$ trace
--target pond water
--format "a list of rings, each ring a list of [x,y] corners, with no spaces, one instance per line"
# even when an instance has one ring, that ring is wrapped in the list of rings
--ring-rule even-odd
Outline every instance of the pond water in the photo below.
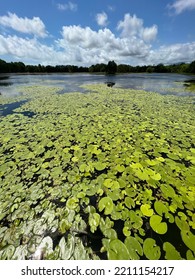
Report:
[[[191,79],[195,77],[189,75],[171,74],[159,74],[155,73],[149,74],[144,73],[140,74],[135,73],[129,74],[111,75],[80,73],[75,74],[52,74],[30,75],[4,74],[0,76],[0,91],[2,95],[14,96],[19,94],[19,87],[27,85],[59,86],[63,88],[63,92],[75,92],[73,91],[85,92],[85,90],[79,87],[86,84],[93,84],[111,82],[115,83],[115,87],[129,88],[136,89],[143,89],[147,91],[153,91],[158,92],[162,94],[173,94],[182,95],[191,94],[190,92],[186,92],[184,85],[183,86],[184,81]]]

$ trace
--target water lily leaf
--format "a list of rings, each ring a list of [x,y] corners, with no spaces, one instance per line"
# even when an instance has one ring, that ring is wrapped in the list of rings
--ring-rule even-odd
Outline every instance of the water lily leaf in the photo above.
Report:
[[[186,254],[186,259],[189,260],[195,260],[195,253],[193,254],[194,253],[190,250],[188,250]]]
[[[142,181],[147,180],[145,181],[149,180],[149,177],[146,171],[144,170],[139,169],[135,169],[135,172],[134,170],[136,177],[137,177],[141,180],[144,180]]]
[[[123,234],[127,237],[131,235],[131,232],[129,227],[125,226],[123,228]]]
[[[165,162],[165,159],[162,157],[157,157],[156,160],[158,160],[160,162]]]
[[[144,215],[148,217],[151,217],[152,216],[154,212],[152,208],[151,210],[151,206],[148,204],[144,204],[142,205],[141,205],[140,209],[143,214]]]
[[[45,257],[53,252],[53,241],[51,237],[49,236],[45,236],[47,237],[44,237],[39,245],[39,249],[42,249],[44,253]]]
[[[144,240],[143,247],[143,251],[146,257],[150,260],[157,260],[159,259],[161,255],[161,251],[159,246],[157,246],[155,240],[151,238],[147,238]]]
[[[164,222],[160,222],[162,221],[162,217],[158,215],[154,215],[150,217],[150,225],[155,232],[159,234],[165,234],[167,231],[167,224]]]
[[[155,173],[155,174],[150,176],[153,180],[157,181],[161,180],[161,175],[159,173]]]
[[[118,164],[115,168],[117,171],[121,173],[125,171],[125,169],[124,165],[120,165]]]
[[[162,201],[155,201],[154,206],[156,212],[157,212],[161,217],[163,213],[167,213],[168,211],[167,207],[165,205]]]
[[[79,166],[79,170],[82,172],[85,172],[87,167],[87,165],[86,164],[82,164]]]
[[[175,218],[175,223],[178,227],[180,230],[189,231],[190,229],[188,222],[179,218],[177,215]]]
[[[59,258],[62,260],[66,260],[70,259],[70,258],[72,255],[74,251],[74,242],[75,244],[74,238],[73,236],[69,234],[67,240],[67,242],[63,236],[60,241],[58,247],[59,245]]]
[[[133,207],[135,207],[135,203],[133,199],[130,197],[125,197],[125,200],[124,201],[126,206],[130,209]]]
[[[77,208],[79,200],[78,198],[74,197],[70,198],[67,200],[66,206],[70,209],[73,210]]]
[[[150,159],[146,160],[146,162],[149,164],[147,165],[154,166],[156,165],[159,164],[159,161],[155,160],[148,160]]]
[[[100,215],[97,213],[95,213],[91,214],[90,212],[89,217],[89,223],[91,232],[94,233],[97,229],[98,225],[99,227],[100,221]]]
[[[114,205],[112,200],[110,200],[112,199],[108,197],[104,197],[102,198],[101,198],[98,204],[98,208],[100,212],[104,209],[105,216],[106,215],[108,215],[112,213]]]
[[[129,260],[130,258],[129,252],[127,248],[123,242],[118,239],[114,239],[109,243],[109,247],[107,255],[109,260]]]
[[[161,185],[160,187],[163,193],[168,197],[174,197],[175,196],[175,192],[174,189],[170,186],[168,185],[164,186],[166,185]]]
[[[99,171],[101,171],[105,169],[106,167],[106,163],[98,162],[94,164],[95,169]]]
[[[141,245],[138,240],[134,237],[129,236],[129,237],[126,238],[124,243],[125,243],[126,246],[129,252],[130,258],[132,260],[138,260],[141,258],[139,257],[143,255],[143,250]]]
[[[183,230],[181,230],[181,236],[183,241],[188,248],[194,252],[195,252],[195,235],[189,231]]]
[[[12,257],[13,260],[25,260],[27,257],[28,253],[27,249],[27,245],[21,245],[17,247]]]
[[[62,219],[59,224],[60,232],[64,234],[65,232],[71,228],[71,223],[69,223],[66,219]]]
[[[35,222],[33,230],[33,233],[36,235],[43,235],[47,227],[47,225],[45,221],[43,220],[45,219],[39,219],[39,220]]]
[[[131,168],[136,169],[141,169],[144,167],[139,163],[132,163],[130,166]]]
[[[13,255],[15,251],[15,247],[12,245],[6,245],[8,246],[4,247],[2,251],[0,251],[0,259],[3,260],[11,260]]]
[[[171,243],[167,242],[166,241],[163,245],[163,250],[164,250],[166,254],[165,253],[165,258],[168,260],[180,260],[182,259],[179,253]]]
[[[115,230],[111,228],[109,229],[105,229],[103,232],[104,236],[109,239],[112,240],[117,239],[117,234]]]

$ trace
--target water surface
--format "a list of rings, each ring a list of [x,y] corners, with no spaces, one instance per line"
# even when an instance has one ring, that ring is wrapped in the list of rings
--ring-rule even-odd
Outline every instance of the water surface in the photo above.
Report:
[[[184,83],[186,80],[194,78],[190,75],[170,74],[147,73],[139,74],[135,73],[129,74],[110,75],[81,73],[71,74],[53,74],[26,75],[18,74],[9,74],[0,76],[0,92],[4,95],[14,96],[19,94],[19,87],[29,85],[59,86],[63,88],[62,92],[74,92],[76,91],[83,92],[86,90],[79,87],[86,84],[96,84],[98,83],[103,84],[107,82],[114,82],[116,87],[128,88],[137,89],[143,89],[147,91],[153,91],[158,92],[162,94],[169,94],[186,95],[187,93],[185,90]]]

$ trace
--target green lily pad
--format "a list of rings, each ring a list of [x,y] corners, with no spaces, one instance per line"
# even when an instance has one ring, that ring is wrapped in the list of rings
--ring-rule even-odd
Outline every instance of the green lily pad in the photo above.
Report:
[[[182,259],[179,253],[171,243],[167,242],[166,241],[163,245],[163,250],[164,250],[166,254],[165,253],[165,258],[168,260],[180,260]]]
[[[91,214],[90,212],[89,217],[89,223],[91,232],[94,233],[99,225],[100,223],[100,215],[97,213],[95,213]]]
[[[4,247],[2,251],[0,251],[0,259],[3,260],[11,260],[13,255],[14,255],[15,249],[16,248],[12,245],[6,245],[8,246]]]
[[[125,226],[123,228],[123,234],[127,237],[131,235],[131,232],[129,227]]]
[[[109,260],[129,260],[130,258],[129,252],[127,248],[123,242],[118,239],[114,239],[109,243],[109,247],[107,255]]]
[[[143,214],[144,215],[148,217],[151,217],[152,216],[154,212],[152,208],[151,210],[151,206],[147,204],[142,204],[144,205],[141,205],[140,209]]]
[[[102,197],[104,198],[101,198],[98,204],[98,208],[100,212],[104,209],[104,214],[107,215],[111,214],[113,210],[114,206],[113,201],[112,202],[111,198],[107,197]]]
[[[150,260],[157,260],[159,259],[161,255],[161,251],[159,246],[157,246],[155,240],[151,238],[148,238],[144,240],[143,247],[143,251],[146,257]]]
[[[69,234],[67,239],[66,241],[64,237],[62,237],[59,243],[59,258],[62,260],[69,260],[72,255],[74,251],[74,245],[75,241],[73,236]]]
[[[73,210],[77,208],[79,200],[77,199],[79,198],[73,197],[68,199],[66,204],[69,209]]]
[[[195,252],[195,235],[189,231],[181,230],[181,236],[183,241],[188,248],[194,252]]]
[[[138,240],[134,237],[129,236],[129,237],[126,238],[124,243],[125,243],[126,246],[129,252],[130,258],[132,260],[138,260],[141,258],[139,257],[143,255],[143,250],[141,245]]]
[[[165,205],[162,201],[155,201],[154,206],[156,212],[161,216],[164,214],[162,213],[167,213],[168,211],[167,207]]]
[[[167,231],[167,223],[163,222],[160,221],[162,221],[162,217],[158,215],[154,215],[150,217],[150,225],[151,227],[156,233],[161,234],[165,234]]]
[[[157,181],[161,180],[161,175],[158,173],[156,173],[150,176],[153,180]]]
[[[106,163],[98,162],[94,164],[95,169],[99,171],[101,171],[105,169],[106,167]]]

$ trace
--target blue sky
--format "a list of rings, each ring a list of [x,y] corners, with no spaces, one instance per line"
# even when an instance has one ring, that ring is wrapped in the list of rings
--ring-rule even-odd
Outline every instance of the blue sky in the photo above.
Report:
[[[69,1],[63,0],[7,0],[0,2],[0,58],[9,61],[22,61],[27,64],[34,64],[55,65],[59,64],[90,65],[98,63],[106,63],[110,60],[115,60],[117,64],[124,63],[132,65],[155,64],[161,63],[168,64],[180,62],[190,62],[195,60],[195,0],[99,0],[73,0]]]

